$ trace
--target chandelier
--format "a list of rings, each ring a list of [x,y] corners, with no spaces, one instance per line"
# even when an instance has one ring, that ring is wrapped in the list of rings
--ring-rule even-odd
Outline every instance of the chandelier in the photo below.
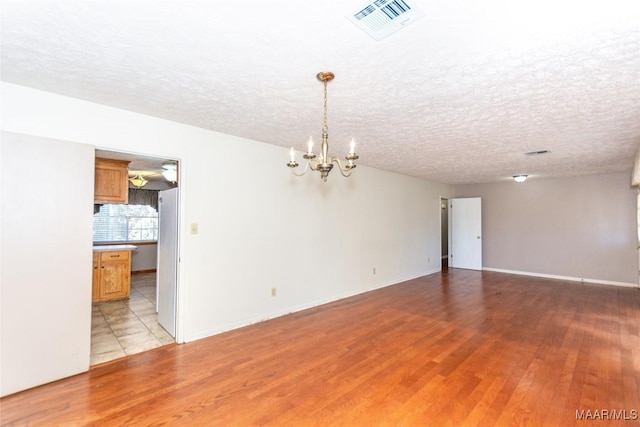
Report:
[[[301,174],[295,170],[299,165],[295,158],[295,152],[292,146],[290,153],[290,160],[287,165],[295,176],[303,176],[309,169],[320,172],[321,177],[326,183],[329,172],[333,169],[333,163],[337,164],[342,176],[349,177],[356,166],[354,161],[360,157],[355,153],[355,142],[352,138],[350,145],[350,150],[346,157],[347,163],[343,166],[338,157],[329,157],[328,152],[329,145],[328,140],[327,109],[327,86],[328,82],[334,79],[335,75],[331,72],[319,72],[316,77],[324,86],[324,111],[322,133],[322,142],[321,151],[318,155],[313,152],[313,142],[312,137],[309,138],[307,152],[303,154],[303,158],[308,162]]]

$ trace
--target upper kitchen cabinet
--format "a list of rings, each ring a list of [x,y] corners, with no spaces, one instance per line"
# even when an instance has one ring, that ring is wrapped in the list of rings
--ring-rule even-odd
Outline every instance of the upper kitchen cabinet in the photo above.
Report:
[[[119,203],[126,204],[128,201],[128,169],[129,161],[118,160],[99,158],[95,158],[95,189],[94,198],[96,204],[109,203]]]

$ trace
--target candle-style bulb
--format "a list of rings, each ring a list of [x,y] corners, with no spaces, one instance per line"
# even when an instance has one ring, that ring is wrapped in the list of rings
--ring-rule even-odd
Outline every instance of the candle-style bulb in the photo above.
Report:
[[[355,154],[355,141],[352,137],[352,139],[350,143],[350,149],[349,153],[351,154]]]
[[[313,151],[313,141],[311,135],[308,142],[308,153],[312,153]]]
[[[291,162],[295,162],[295,152],[293,148],[294,147],[291,147],[290,152],[290,158]]]

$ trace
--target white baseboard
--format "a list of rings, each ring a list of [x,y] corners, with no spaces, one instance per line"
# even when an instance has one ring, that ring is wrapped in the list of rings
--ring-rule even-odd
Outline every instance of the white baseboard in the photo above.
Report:
[[[640,284],[636,283],[632,283],[602,280],[567,276],[554,275],[530,272],[518,271],[483,267],[483,270],[504,273],[537,277],[579,282],[586,283],[601,284],[606,285],[639,288]]]

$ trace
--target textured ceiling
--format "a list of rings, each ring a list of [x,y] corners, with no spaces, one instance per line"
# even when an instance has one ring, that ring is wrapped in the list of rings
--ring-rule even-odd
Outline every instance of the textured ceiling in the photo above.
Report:
[[[380,41],[373,40],[344,17],[358,11],[368,2],[348,0],[312,2],[290,0],[178,1],[67,0],[63,1],[2,0],[1,25],[2,80],[282,146],[304,150],[309,134],[320,140],[322,112],[322,86],[315,78],[317,71],[332,70],[337,78],[329,84],[329,128],[330,154],[346,155],[351,137],[357,138],[360,163],[450,184],[498,181],[520,172],[535,177],[561,176],[630,171],[640,142],[640,4],[637,0],[577,1],[414,1],[409,4],[421,9],[425,17]],[[550,149],[552,154],[528,158],[523,152]],[[283,150],[283,166],[288,159]]]

